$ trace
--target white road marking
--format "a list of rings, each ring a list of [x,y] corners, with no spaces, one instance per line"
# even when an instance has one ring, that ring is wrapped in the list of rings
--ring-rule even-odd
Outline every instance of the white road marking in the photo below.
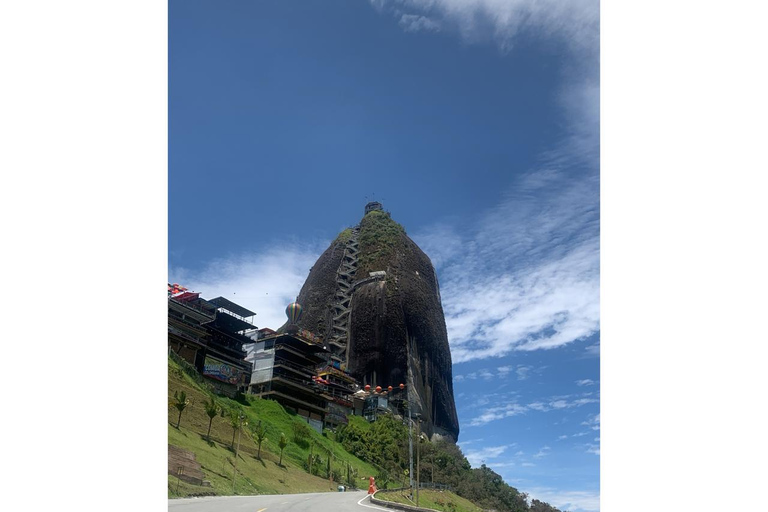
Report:
[[[357,504],[361,506],[378,510],[382,510],[385,511],[390,512],[389,509],[384,508],[377,506],[367,505],[360,503],[371,496],[370,495],[366,495],[366,496],[357,502]]]

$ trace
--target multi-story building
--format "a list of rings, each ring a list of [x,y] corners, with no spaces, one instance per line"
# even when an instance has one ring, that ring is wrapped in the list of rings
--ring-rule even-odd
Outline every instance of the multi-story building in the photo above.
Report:
[[[256,314],[222,297],[209,300],[202,299],[199,293],[184,292],[180,294],[169,296],[168,328],[169,338],[169,349],[175,352],[194,367],[221,394],[233,396],[239,391],[245,391],[250,377],[251,363],[244,360],[245,354],[243,345],[252,341],[247,335],[257,330],[251,320]]]
[[[254,362],[249,388],[249,392],[260,397],[275,400],[304,418],[317,430],[321,432],[327,409],[327,401],[313,381],[318,367],[327,363],[330,353],[319,340],[313,340],[309,335],[282,333],[277,332],[257,339],[253,345],[248,347],[249,353],[247,357]]]

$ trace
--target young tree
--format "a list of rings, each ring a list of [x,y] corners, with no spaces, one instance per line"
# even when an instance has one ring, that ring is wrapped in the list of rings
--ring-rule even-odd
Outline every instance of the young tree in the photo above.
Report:
[[[241,426],[241,413],[237,409],[233,409],[229,411],[229,417],[230,425],[233,430],[233,435],[231,444],[233,451],[235,448],[235,436],[237,432]]]
[[[213,418],[219,413],[219,407],[214,401],[213,397],[210,397],[210,401],[206,401],[204,404],[206,414],[209,416],[209,426],[207,436],[208,441],[210,441],[210,434],[212,423]]]
[[[259,422],[259,423],[253,431],[253,438],[257,443],[258,447],[257,458],[261,459],[260,458],[260,454],[261,446],[263,442],[266,438],[266,427]]]
[[[190,400],[187,398],[185,390],[180,392],[180,394],[178,390],[174,393],[174,399],[173,406],[179,410],[179,414],[177,423],[176,428],[178,429],[180,425],[180,421],[183,410],[190,404]]]
[[[279,465],[282,466],[282,462],[283,452],[288,443],[287,439],[284,433],[281,433],[281,436],[278,444],[280,448],[280,456]]]
[[[313,451],[314,443],[312,440],[310,443],[308,461],[308,467],[310,475],[313,474],[312,471],[312,467],[314,460]]]

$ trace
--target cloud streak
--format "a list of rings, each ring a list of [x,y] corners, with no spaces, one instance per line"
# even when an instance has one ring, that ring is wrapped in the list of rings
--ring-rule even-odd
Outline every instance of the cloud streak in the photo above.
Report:
[[[519,41],[545,43],[540,47],[563,55],[559,91],[551,100],[560,106],[564,120],[560,142],[540,155],[540,164],[515,180],[504,198],[482,217],[462,229],[442,222],[415,234],[414,239],[431,257],[440,275],[443,304],[454,363],[502,356],[514,350],[553,349],[590,336],[599,330],[599,1],[593,0],[371,0],[371,4],[380,12],[393,16],[405,31],[436,31],[455,34],[468,44],[494,43],[504,53],[512,52]],[[588,355],[597,355],[597,344]]]
[[[548,168],[527,174],[517,179],[504,199],[461,233],[441,225],[438,230],[415,234],[414,239],[437,263],[441,286],[441,293],[454,363],[503,356],[514,350],[531,350],[556,348],[594,334],[599,328],[599,216],[597,175],[589,173],[574,176],[556,168]]]
[[[472,466],[477,467],[481,464],[485,463],[488,460],[497,458],[501,455],[508,449],[514,446],[514,444],[509,445],[493,446],[475,450],[466,450],[465,456]],[[462,447],[466,444],[461,443]]]
[[[511,403],[486,409],[483,413],[471,420],[467,426],[474,427],[482,426],[488,423],[506,418],[525,414],[531,411],[542,412],[548,412],[554,410],[558,410],[569,409],[582,406],[593,403],[600,403],[598,398],[585,397],[569,400],[562,398],[553,397],[545,401],[532,402],[527,404]],[[592,417],[585,422],[584,425],[589,425],[595,430],[599,429],[599,414],[596,418]],[[596,429],[594,425],[598,425]]]
[[[534,37],[557,40],[576,52],[588,51],[598,44],[599,4],[597,0],[382,0],[371,0],[371,4],[381,12],[387,12],[403,23],[402,19],[423,18],[434,24],[457,33],[466,43],[494,42],[504,51],[510,51],[521,37]]]

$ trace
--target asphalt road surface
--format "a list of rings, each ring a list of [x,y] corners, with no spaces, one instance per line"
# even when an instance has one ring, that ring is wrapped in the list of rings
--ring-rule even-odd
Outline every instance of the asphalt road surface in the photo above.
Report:
[[[168,512],[371,512],[371,509],[388,512],[392,510],[371,504],[365,491],[339,492],[273,495],[249,496],[210,497],[177,499],[168,500]]]

